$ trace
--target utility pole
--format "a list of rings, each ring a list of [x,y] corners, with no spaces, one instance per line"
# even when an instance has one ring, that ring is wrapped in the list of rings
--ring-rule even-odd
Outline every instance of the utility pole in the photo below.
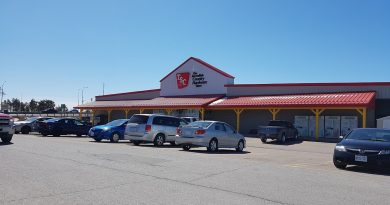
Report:
[[[85,86],[85,87],[82,88],[82,104],[84,104],[84,89],[89,88]]]
[[[5,80],[2,84],[1,89],[1,94],[0,92],[1,96],[0,107],[0,111],[2,111],[3,107],[2,108],[3,102],[3,96],[5,95],[4,90],[4,85],[6,82]]]
[[[23,95],[21,92],[21,95],[19,107],[19,112],[23,111],[22,110],[22,103]]]
[[[105,92],[105,83],[103,81],[103,96]]]
[[[78,89],[78,95],[77,93],[78,103],[78,107],[80,104],[80,89]]]

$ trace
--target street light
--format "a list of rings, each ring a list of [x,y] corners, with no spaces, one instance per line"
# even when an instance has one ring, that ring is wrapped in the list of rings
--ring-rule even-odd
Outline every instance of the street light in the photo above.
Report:
[[[1,89],[1,94],[0,92],[1,96],[0,107],[0,111],[2,111],[3,107],[2,108],[3,101],[3,97],[5,93],[4,92],[4,85],[6,82],[5,80],[2,84]]]

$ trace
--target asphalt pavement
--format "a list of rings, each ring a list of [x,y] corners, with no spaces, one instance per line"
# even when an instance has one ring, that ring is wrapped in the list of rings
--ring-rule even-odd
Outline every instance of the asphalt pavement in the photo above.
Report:
[[[0,204],[305,204],[309,205],[318,204],[388,204],[390,200],[390,172],[383,170],[373,170],[356,167],[351,167],[346,170],[337,170],[332,163],[332,155],[334,144],[314,142],[291,142],[284,146],[274,143],[262,144],[259,139],[248,138],[246,152],[238,153],[234,150],[224,150],[217,153],[209,153],[203,148],[192,149],[188,152],[178,147],[167,145],[161,148],[154,147],[150,144],[134,146],[126,140],[120,143],[96,142],[90,139],[70,136],[62,137],[42,137],[38,135],[15,135],[11,145],[0,144]]]

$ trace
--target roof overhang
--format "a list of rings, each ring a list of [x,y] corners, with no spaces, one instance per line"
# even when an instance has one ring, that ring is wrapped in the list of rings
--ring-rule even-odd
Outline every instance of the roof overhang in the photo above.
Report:
[[[207,95],[205,96],[196,96],[174,97],[160,97],[149,100],[137,100],[115,101],[97,101],[74,107],[77,109],[193,109],[205,107],[211,103],[215,101],[224,96],[218,95],[220,96],[213,96]]]
[[[374,107],[375,103],[375,92],[357,92],[353,93],[332,93],[310,94],[287,95],[267,96],[251,96],[231,97],[218,100],[210,104],[207,108],[209,109],[232,108],[251,108],[255,109],[264,108],[292,108],[296,109],[303,108],[347,108],[366,107],[364,108]]]

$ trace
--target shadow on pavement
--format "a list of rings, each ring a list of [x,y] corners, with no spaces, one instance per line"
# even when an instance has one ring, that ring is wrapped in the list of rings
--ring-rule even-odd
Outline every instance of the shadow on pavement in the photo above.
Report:
[[[216,152],[210,152],[206,150],[191,150],[187,151],[181,150],[179,151],[188,152],[204,154],[219,154],[223,155],[230,154],[247,154],[252,153],[248,151],[238,152],[234,150],[226,150],[222,149],[221,151],[221,149]]]
[[[80,136],[74,135],[63,135],[57,136],[49,135],[45,136],[41,135],[37,135],[38,137],[42,137],[57,138],[89,138],[89,137],[84,135]]]
[[[271,141],[266,141],[268,142],[264,144],[280,145],[283,146],[287,146],[291,145],[300,144],[304,142],[301,140],[286,140],[286,142],[284,143],[280,143],[279,141],[275,140]]]
[[[181,146],[175,145],[171,145],[167,143],[162,146],[155,146],[151,143],[147,143],[143,144],[142,143],[139,145],[135,145],[131,143],[132,146],[144,147],[159,148],[181,148]]]
[[[111,142],[108,140],[103,140],[99,142],[98,142],[94,140],[90,140],[92,141],[88,141],[94,143],[110,144],[130,144],[132,143],[127,140],[120,141],[116,143]]]
[[[14,143],[10,142],[8,143],[0,142],[0,146],[12,145]]]
[[[390,166],[389,168],[383,167],[367,167],[355,166],[351,166],[346,168],[346,171],[357,172],[361,173],[377,175],[390,176]]]

